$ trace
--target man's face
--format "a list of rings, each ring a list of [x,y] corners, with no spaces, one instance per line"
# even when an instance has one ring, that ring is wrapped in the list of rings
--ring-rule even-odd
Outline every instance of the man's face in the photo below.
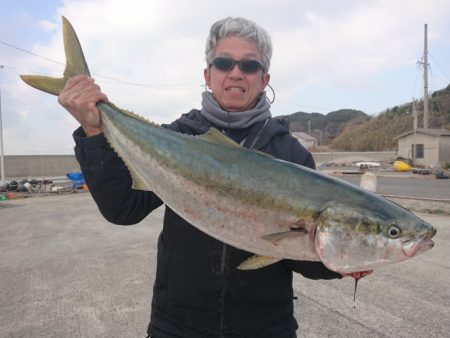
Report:
[[[205,69],[204,74],[206,85],[210,88],[215,99],[224,111],[237,112],[251,110],[255,105],[257,97],[260,95],[270,80],[270,75],[260,70],[254,73],[249,74],[242,72],[237,63],[232,70],[226,71],[219,70],[213,66]],[[219,57],[226,57],[239,61],[244,59],[249,60],[256,60],[262,63],[262,58],[261,54],[258,50],[255,43],[235,36],[231,36],[219,40],[215,49],[214,58]]]

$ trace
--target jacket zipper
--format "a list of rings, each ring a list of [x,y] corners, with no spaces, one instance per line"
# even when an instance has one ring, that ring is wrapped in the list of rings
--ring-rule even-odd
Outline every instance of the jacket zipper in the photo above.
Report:
[[[220,296],[219,305],[219,311],[220,315],[219,324],[219,338],[224,338],[224,311],[225,295],[226,285],[225,270],[226,262],[227,248],[227,244],[224,243],[222,247],[222,254],[221,261],[220,272],[222,279],[222,288]],[[264,123],[262,127],[258,132],[248,150],[253,150],[254,147],[259,139],[269,120],[269,118],[267,118]],[[230,132],[230,121],[228,124],[228,136]]]
[[[227,252],[227,244],[223,244],[222,249],[221,263],[220,270],[220,274],[222,278],[222,286],[219,303],[219,311],[220,315],[219,326],[219,338],[223,338],[224,336],[224,313],[225,291],[226,287],[225,280],[226,282],[225,273],[226,260]]]

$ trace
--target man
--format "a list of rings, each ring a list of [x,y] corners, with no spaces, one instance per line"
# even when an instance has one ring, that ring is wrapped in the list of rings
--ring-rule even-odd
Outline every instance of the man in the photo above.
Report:
[[[153,290],[152,313],[147,335],[156,338],[179,337],[296,337],[297,324],[293,312],[292,270],[308,278],[317,279],[339,278],[343,276],[327,269],[322,263],[284,260],[261,269],[249,271],[237,270],[237,266],[252,254],[227,245],[201,232],[166,207],[163,229],[158,240],[157,272]],[[266,99],[264,90],[270,81],[269,69],[272,50],[270,38],[264,30],[251,21],[240,18],[226,18],[213,24],[207,41],[206,54],[207,65],[204,71],[205,82],[209,90],[203,93],[201,110],[194,109],[172,123],[163,127],[179,132],[194,135],[205,133],[211,127],[217,128],[242,146],[267,153],[275,157],[313,168],[315,164],[311,154],[306,150],[289,134],[288,129],[282,122],[271,118],[270,105]],[[92,79],[84,76],[77,76],[69,80],[58,100],[82,125],[74,134],[76,145],[75,152],[92,195],[104,217],[112,223],[128,225],[139,222],[163,203],[156,195],[150,192],[132,190],[129,172],[123,163],[108,145],[103,135],[99,113],[95,106],[96,102],[108,99]]]

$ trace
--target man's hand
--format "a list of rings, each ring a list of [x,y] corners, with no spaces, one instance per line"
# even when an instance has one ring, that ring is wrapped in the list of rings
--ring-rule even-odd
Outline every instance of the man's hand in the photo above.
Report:
[[[94,83],[94,79],[84,75],[81,75],[70,78],[66,83],[65,87],[58,97],[58,101],[80,124],[87,136],[91,136],[96,135],[102,132],[100,113],[95,105],[99,101],[109,102],[107,96],[101,92],[100,87]]]

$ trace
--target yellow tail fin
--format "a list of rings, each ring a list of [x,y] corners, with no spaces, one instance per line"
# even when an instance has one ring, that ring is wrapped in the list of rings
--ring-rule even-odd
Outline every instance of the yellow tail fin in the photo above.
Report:
[[[63,16],[62,19],[62,23],[64,46],[66,58],[66,65],[63,76],[62,78],[58,78],[38,75],[22,75],[20,76],[24,82],[33,87],[40,90],[51,94],[58,95],[63,89],[67,80],[71,77],[77,75],[90,75],[83,53],[82,49],[77,36],[70,22]]]

